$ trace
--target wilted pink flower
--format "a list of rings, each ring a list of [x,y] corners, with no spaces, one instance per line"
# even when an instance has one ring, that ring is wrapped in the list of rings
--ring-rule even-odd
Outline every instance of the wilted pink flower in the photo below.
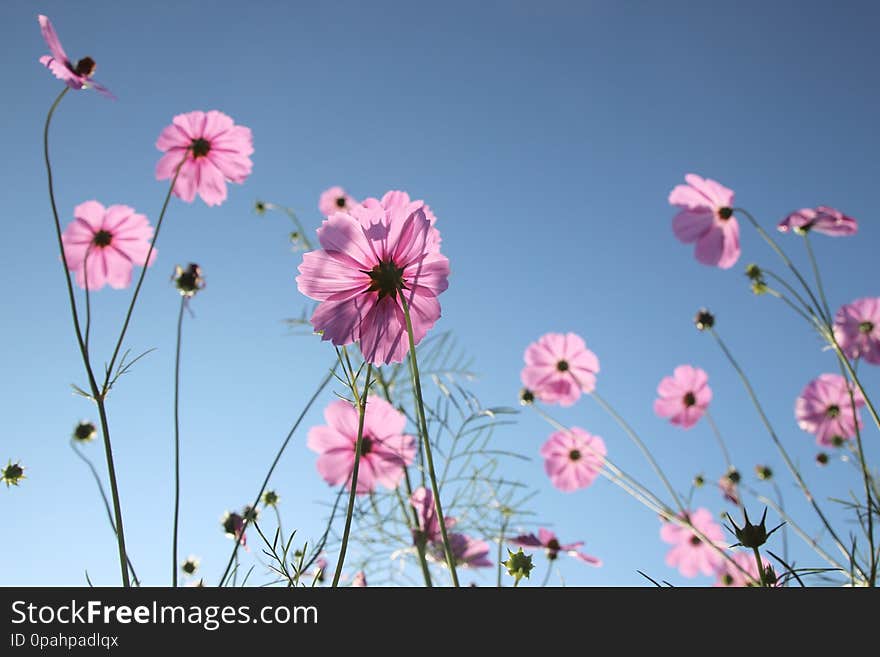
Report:
[[[853,437],[856,431],[856,422],[860,428],[863,424],[857,414],[857,409],[864,406],[865,401],[857,389],[852,390],[856,408],[854,412],[848,384],[845,378],[836,374],[827,373],[819,376],[807,385],[796,400],[795,411],[796,418],[801,429],[816,436],[817,444],[825,446],[839,446],[844,441]]]
[[[778,230],[782,232],[792,231],[802,233],[813,231],[836,237],[854,235],[858,229],[858,224],[856,220],[831,207],[820,206],[814,209],[806,208],[795,211],[783,219],[778,225]]]
[[[434,498],[432,492],[424,487],[419,487],[411,494],[410,503],[415,508],[419,521],[418,528],[413,530],[414,543],[424,542],[431,543],[442,540],[442,536],[434,502]],[[456,523],[456,519],[447,515],[444,519],[447,529],[451,529]]]
[[[136,213],[133,208],[123,205],[113,205],[106,208],[97,201],[87,201],[77,206],[74,211],[74,219],[66,228],[62,236],[65,257],[69,270],[75,272],[76,282],[80,287],[95,291],[107,284],[116,289],[126,288],[131,282],[133,266],[144,266],[154,232],[146,216]],[[148,265],[152,264],[158,252],[153,248]]]
[[[872,364],[880,364],[880,297],[862,298],[841,307],[836,314],[834,324],[834,336],[846,356],[852,359],[861,358]]]
[[[528,547],[543,547],[546,551],[546,555],[549,560],[555,560],[561,552],[594,566],[602,566],[600,559],[579,551],[585,542],[581,541],[568,544],[561,544],[555,534],[544,528],[540,528],[537,537],[533,534],[526,534],[515,537],[510,542],[513,546]]]
[[[353,577],[351,585],[353,587],[367,587],[367,582],[366,577],[364,571],[357,571]]]
[[[736,565],[724,558],[721,568],[718,572],[715,587],[761,587],[761,578],[753,552],[738,551],[730,555]],[[762,557],[762,566],[765,572],[772,571],[772,564]],[[780,582],[775,582],[773,586],[779,586]],[[775,573],[771,577],[771,581],[775,579]]]
[[[319,210],[323,216],[328,217],[336,212],[343,211],[350,211],[357,203],[355,199],[348,194],[342,187],[334,186],[321,193],[319,200]]]
[[[554,486],[565,493],[590,486],[600,472],[606,453],[606,446],[600,437],[592,435],[577,427],[572,427],[566,431],[554,432],[541,448],[540,453],[545,458],[545,471]]]
[[[307,296],[321,302],[311,318],[315,331],[322,331],[322,338],[338,346],[358,342],[362,353],[367,360],[377,365],[403,361],[410,348],[400,296],[405,298],[411,314],[414,342],[418,344],[441,315],[438,297],[448,286],[449,261],[429,243],[431,226],[422,208],[395,208],[387,211],[378,201],[357,206],[350,213],[339,212],[326,219],[318,230],[318,237],[323,249],[304,254],[297,279],[299,290]]]
[[[673,230],[677,238],[684,243],[696,243],[695,255],[698,261],[704,264],[717,266],[723,269],[731,268],[738,260],[741,252],[739,238],[739,227],[737,219],[733,215],[734,192],[711,179],[705,179],[695,174],[685,175],[686,185],[677,185],[669,194],[669,203],[681,209],[673,220]]]
[[[658,386],[657,391],[660,397],[654,401],[654,411],[658,416],[668,418],[672,424],[688,429],[695,425],[705,412],[712,398],[712,392],[707,382],[708,376],[704,370],[688,365],[676,366],[672,377],[664,377]]]
[[[221,520],[224,531],[227,537],[238,540],[241,545],[246,547],[246,535],[244,531],[244,520],[242,516],[234,512],[227,512]]]
[[[50,20],[44,15],[37,15],[42,34],[51,54],[40,57],[39,61],[51,71],[55,77],[62,81],[69,87],[76,90],[89,88],[93,88],[108,97],[113,98],[112,94],[102,85],[91,79],[96,69],[96,62],[90,57],[85,57],[79,60],[75,65],[70,61],[65,52]]]
[[[457,567],[466,567],[477,568],[494,566],[493,562],[488,556],[490,548],[489,544],[485,541],[473,539],[466,535],[458,533],[450,533],[448,537],[450,545]],[[447,564],[443,543],[436,542],[431,545],[431,551],[427,554],[434,560],[440,563]]]
[[[711,543],[706,543],[689,528],[680,526],[672,522],[664,522],[661,528],[660,535],[663,541],[673,545],[665,559],[667,565],[677,568],[684,577],[695,577],[699,573],[710,575],[717,573],[722,566],[725,559],[711,544],[723,549],[725,547],[723,530],[713,519],[711,512],[704,508],[699,508],[687,516],[694,527],[704,535]]]
[[[247,127],[235,125],[231,117],[219,111],[214,110],[206,112],[195,111],[175,116],[172,123],[163,130],[156,143],[157,148],[164,153],[156,167],[156,180],[172,179],[180,163],[184,160],[173,193],[186,202],[193,202],[197,193],[208,206],[220,205],[227,197],[227,182],[243,183],[253,170],[250,156],[254,151],[251,130]]]
[[[525,366],[521,372],[521,381],[535,397],[547,403],[557,403],[561,406],[571,406],[578,400],[582,392],[589,393],[595,389],[596,375],[599,371],[599,361],[595,354],[587,348],[583,339],[574,333],[547,333],[526,348],[524,356]]]
[[[378,483],[391,490],[395,489],[404,473],[404,468],[413,462],[416,450],[413,437],[404,433],[407,418],[382,398],[370,395],[368,399],[365,413],[356,493],[360,495],[372,492]],[[338,399],[327,406],[324,412],[327,425],[313,427],[308,433],[307,446],[318,454],[317,470],[329,485],[345,484],[350,491],[358,429],[358,411],[351,403]]]

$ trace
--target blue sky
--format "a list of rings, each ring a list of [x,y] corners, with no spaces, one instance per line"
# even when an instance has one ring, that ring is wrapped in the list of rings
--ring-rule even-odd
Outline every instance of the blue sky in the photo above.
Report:
[[[360,198],[402,188],[433,206],[453,270],[437,331],[451,330],[474,360],[474,391],[486,405],[515,405],[525,345],[547,331],[577,331],[602,360],[598,389],[640,430],[680,491],[698,471],[716,478],[724,469],[706,424],[683,433],[652,415],[655,384],[685,361],[707,369],[715,395],[713,412],[742,471],[750,479],[755,462],[773,465],[792,512],[816,529],[733,373],[710,339],[692,329],[691,318],[700,305],[714,309],[720,330],[753,378],[776,428],[820,498],[844,494],[857,483],[848,463],[814,466],[815,444],[793,422],[793,400],[810,378],[837,367],[818,342],[780,303],[751,295],[741,269],[751,261],[782,269],[754,232],[743,226],[743,259],[729,272],[704,267],[672,236],[667,193],[690,170],[723,181],[768,228],[792,209],[830,203],[861,220],[856,238],[815,238],[832,306],[879,293],[876,265],[877,106],[878,10],[876,3],[762,2],[575,2],[407,3],[163,2],[147,4],[17,1],[0,5],[5,76],[3,123],[4,236],[0,244],[7,299],[0,323],[4,423],[0,459],[21,459],[29,477],[18,489],[0,490],[5,529],[0,584],[49,584],[118,583],[115,546],[90,475],[66,446],[73,424],[96,413],[68,387],[84,379],[70,324],[45,185],[40,138],[45,114],[60,85],[36,60],[45,52],[35,15],[49,14],[70,57],[93,56],[98,78],[117,94],[115,103],[88,92],[67,95],[52,128],[52,153],[62,220],[83,200],[130,204],[156,221],[166,186],[154,180],[155,138],[176,113],[219,108],[254,131],[254,173],[219,209],[173,200],[126,344],[136,352],[156,348],[119,385],[109,404],[130,551],[142,578],[151,585],[169,582],[172,453],[171,394],[177,297],[167,281],[176,263],[199,262],[209,283],[185,322],[181,552],[200,554],[208,582],[216,581],[230,546],[217,524],[223,512],[249,502],[282,438],[334,355],[314,337],[292,337],[282,321],[308,307],[293,281],[301,255],[290,252],[283,216],[256,217],[251,208],[257,198],[293,206],[311,229],[319,224],[317,200],[321,190],[338,183]],[[526,412],[497,435],[497,443],[534,457],[508,473],[536,487],[537,518],[606,561],[602,569],[562,563],[567,585],[644,585],[636,568],[676,584],[690,583],[664,564],[656,517],[605,481],[567,496],[549,486],[537,451],[551,430],[537,416]],[[301,432],[280,465],[272,485],[282,494],[285,525],[314,538],[333,492],[320,481]],[[588,398],[557,416],[605,438],[611,456],[654,486],[651,472],[617,426]],[[94,296],[96,354],[108,353],[129,296],[106,288]],[[801,565],[823,565],[792,538],[792,553]],[[703,490],[694,503],[722,511],[717,491]],[[799,264],[805,264],[798,239],[780,236]],[[865,439],[876,458],[878,433],[869,428]],[[880,384],[876,368],[865,368],[868,386]],[[305,424],[317,423],[329,392]],[[100,444],[86,450],[102,466]]]

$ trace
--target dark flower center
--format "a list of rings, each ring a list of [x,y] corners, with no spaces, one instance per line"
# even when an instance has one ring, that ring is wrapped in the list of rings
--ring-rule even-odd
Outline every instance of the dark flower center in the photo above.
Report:
[[[85,77],[90,77],[94,74],[96,67],[96,62],[90,57],[84,57],[78,61],[74,69],[74,71],[77,75]]]
[[[211,148],[210,142],[202,138],[192,139],[191,148],[195,158],[207,156]]]
[[[691,545],[695,546],[700,545],[702,541],[701,540],[698,536],[694,535],[691,536],[690,541]]]
[[[93,245],[103,248],[110,245],[113,237],[111,233],[102,229],[95,233],[93,240]]]
[[[183,564],[182,569],[186,574],[193,574],[196,569],[196,564],[192,561],[188,560]]]
[[[729,574],[725,574],[723,577],[722,581],[725,586],[730,586],[732,585],[734,581],[733,577]]]
[[[687,392],[683,398],[683,402],[686,407],[691,407],[696,404],[696,400],[695,396],[693,392]]]
[[[361,440],[361,444],[360,455],[364,456],[372,452],[373,448],[373,439],[368,436],[363,436]]]
[[[560,360],[557,364],[557,370],[560,372],[565,372],[569,370],[570,368],[569,363],[565,360]]]
[[[342,208],[346,207],[347,201],[345,197],[341,196],[337,198],[336,203],[337,207]]]
[[[556,559],[561,548],[558,539],[554,538],[549,541],[546,546],[547,553],[547,557],[550,561]]]
[[[859,324],[859,331],[864,334],[869,334],[874,330],[875,326],[873,322],[869,321],[864,321]]]
[[[397,292],[406,288],[403,279],[403,268],[398,267],[394,262],[388,261],[389,262],[381,261],[371,271],[361,271],[368,275],[372,281],[370,286],[367,290],[368,292],[377,291],[379,300],[389,296],[396,299]]]
[[[571,461],[577,461],[581,459],[582,455],[580,451],[576,449],[574,449],[569,452],[569,457]]]
[[[835,418],[839,417],[841,410],[838,405],[834,404],[827,407],[826,412],[827,417],[831,418]]]
[[[719,218],[726,221],[732,217],[733,213],[733,209],[729,207],[723,207],[718,209],[718,214]]]

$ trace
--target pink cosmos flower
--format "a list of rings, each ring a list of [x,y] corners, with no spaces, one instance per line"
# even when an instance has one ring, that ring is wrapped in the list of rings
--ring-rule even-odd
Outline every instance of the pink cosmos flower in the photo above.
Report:
[[[326,190],[320,195],[319,202],[319,210],[323,216],[328,217],[339,211],[350,211],[358,202],[346,192],[342,187],[334,186]]]
[[[598,475],[603,464],[606,453],[605,443],[600,437],[592,435],[577,427],[572,427],[567,431],[554,432],[541,448],[540,453],[545,458],[545,471],[556,488],[565,492],[569,492],[590,486]]]
[[[703,264],[717,266],[723,269],[731,268],[740,257],[739,227],[737,219],[733,215],[734,192],[711,179],[705,179],[695,174],[685,175],[686,185],[677,185],[669,195],[669,203],[680,210],[673,220],[673,230],[677,238],[684,243],[696,243],[695,253],[697,260]]]
[[[428,251],[439,251],[442,239],[440,234],[435,226],[437,219],[430,207],[422,200],[418,200],[412,201],[408,193],[404,191],[394,190],[387,192],[378,203],[387,211],[401,211],[406,215],[420,208],[424,211],[426,217],[430,223],[431,227],[428,232],[427,247]],[[375,202],[375,199],[368,199],[364,202]]]
[[[836,314],[834,324],[834,334],[837,341],[846,356],[852,359],[862,358],[866,361],[873,364],[880,364],[880,297],[862,298],[841,307]]]
[[[234,512],[227,512],[221,520],[225,535],[234,540],[238,540],[241,545],[246,548],[246,535],[244,531],[244,520],[242,516]]]
[[[87,201],[77,206],[74,211],[74,219],[66,228],[62,236],[65,257],[69,270],[75,272],[76,283],[82,288],[97,290],[107,284],[116,289],[126,288],[131,282],[133,266],[144,266],[154,231],[146,216],[136,213],[133,208],[123,205],[113,205],[106,208],[97,201]],[[158,252],[154,248],[147,264],[151,266]]]
[[[676,366],[672,377],[664,377],[659,384],[657,390],[659,396],[654,403],[654,411],[658,416],[668,418],[672,424],[688,429],[694,426],[705,412],[712,398],[712,392],[707,382],[708,376],[704,370],[688,365]]]
[[[661,528],[660,535],[663,541],[673,545],[665,559],[667,565],[677,568],[684,577],[695,577],[699,573],[710,575],[717,573],[726,559],[710,544],[705,542],[690,529],[671,522],[664,522]],[[723,530],[713,519],[711,512],[704,508],[700,508],[689,514],[690,522],[712,543],[723,549],[725,547]]]
[[[602,566],[601,560],[577,550],[584,545],[583,541],[566,544],[561,544],[555,534],[544,528],[540,528],[537,537],[533,534],[524,534],[516,537],[510,541],[512,545],[523,547],[543,547],[549,560],[555,560],[560,552],[594,566]]]
[[[489,567],[495,565],[488,556],[491,546],[485,541],[473,539],[465,534],[453,533],[448,535],[450,545],[457,567],[468,567],[472,568]],[[427,554],[434,560],[445,565],[446,559],[443,542],[436,542],[431,545],[431,551]]]
[[[525,366],[521,372],[521,380],[528,390],[537,398],[547,403],[557,403],[561,406],[571,406],[579,399],[582,392],[589,393],[595,389],[596,375],[599,371],[599,361],[595,354],[587,348],[583,339],[574,333],[547,333],[526,348],[524,356]]]
[[[366,577],[364,571],[357,571],[353,577],[351,585],[353,587],[367,587],[367,582]]]
[[[783,232],[792,231],[802,233],[813,231],[836,237],[854,235],[858,229],[858,222],[854,219],[833,208],[825,206],[820,206],[814,209],[806,208],[795,211],[783,219],[778,225],[778,231]]]
[[[761,587],[761,579],[753,552],[739,551],[731,555],[735,565],[724,559],[721,568],[717,573],[716,587]],[[762,557],[762,564],[766,574],[769,568],[772,572],[772,566],[769,561]],[[781,586],[778,581],[773,586]]]
[[[113,94],[102,85],[91,79],[96,69],[96,62],[90,57],[85,57],[79,60],[76,65],[72,64],[65,52],[50,20],[44,15],[37,15],[42,35],[52,55],[45,55],[39,58],[40,63],[47,67],[54,76],[65,83],[69,87],[75,90],[93,88],[109,98],[114,98]]]
[[[855,435],[856,423],[861,427],[862,423],[856,412],[865,402],[858,390],[852,389],[856,408],[854,412],[846,379],[838,374],[825,373],[819,376],[807,385],[796,400],[795,411],[796,418],[801,429],[816,436],[817,444],[825,446],[838,446]]]
[[[254,151],[251,130],[247,127],[235,125],[232,118],[221,112],[213,110],[208,112],[196,111],[175,116],[172,123],[163,130],[156,143],[157,148],[164,153],[156,167],[156,180],[173,179],[178,166],[182,166],[173,193],[187,203],[193,202],[197,193],[208,206],[220,205],[227,197],[227,182],[243,183],[253,170],[250,156]]]
[[[429,543],[437,542],[442,540],[439,521],[436,514],[436,509],[432,492],[424,487],[420,487],[413,491],[410,501],[411,505],[416,509],[419,521],[419,527],[413,530],[414,543],[424,542]],[[457,519],[447,516],[444,518],[447,530],[454,527]]]
[[[724,499],[733,504],[740,505],[740,499],[737,482],[731,477],[731,473],[727,473],[718,480],[718,485]]]
[[[448,286],[449,262],[430,241],[431,225],[422,208],[398,207],[387,209],[378,201],[369,200],[347,212],[338,212],[326,219],[318,230],[318,238],[323,248],[304,254],[297,279],[299,290],[307,296],[321,302],[310,319],[315,329],[322,332],[322,338],[338,346],[358,342],[365,359],[377,365],[403,361],[410,348],[401,301],[404,297],[410,310],[415,345],[419,343],[441,315],[438,297]]]
[[[378,483],[391,490],[395,489],[403,476],[405,467],[413,462],[416,450],[415,442],[412,436],[404,434],[406,417],[381,397],[368,396],[365,414],[356,494],[361,495],[372,492]],[[308,433],[307,446],[318,454],[317,470],[327,483],[334,486],[345,483],[347,491],[351,488],[351,478],[354,465],[358,428],[358,410],[350,403],[343,400],[338,400],[329,404],[323,413],[328,425],[313,427]]]

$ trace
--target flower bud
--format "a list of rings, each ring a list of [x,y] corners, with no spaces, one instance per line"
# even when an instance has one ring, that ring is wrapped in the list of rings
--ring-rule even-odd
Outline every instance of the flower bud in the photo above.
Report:
[[[515,578],[515,586],[524,577],[528,578],[531,571],[534,567],[532,563],[532,556],[524,553],[521,546],[515,554],[508,549],[509,557],[507,561],[501,563],[507,568],[508,573]]]

